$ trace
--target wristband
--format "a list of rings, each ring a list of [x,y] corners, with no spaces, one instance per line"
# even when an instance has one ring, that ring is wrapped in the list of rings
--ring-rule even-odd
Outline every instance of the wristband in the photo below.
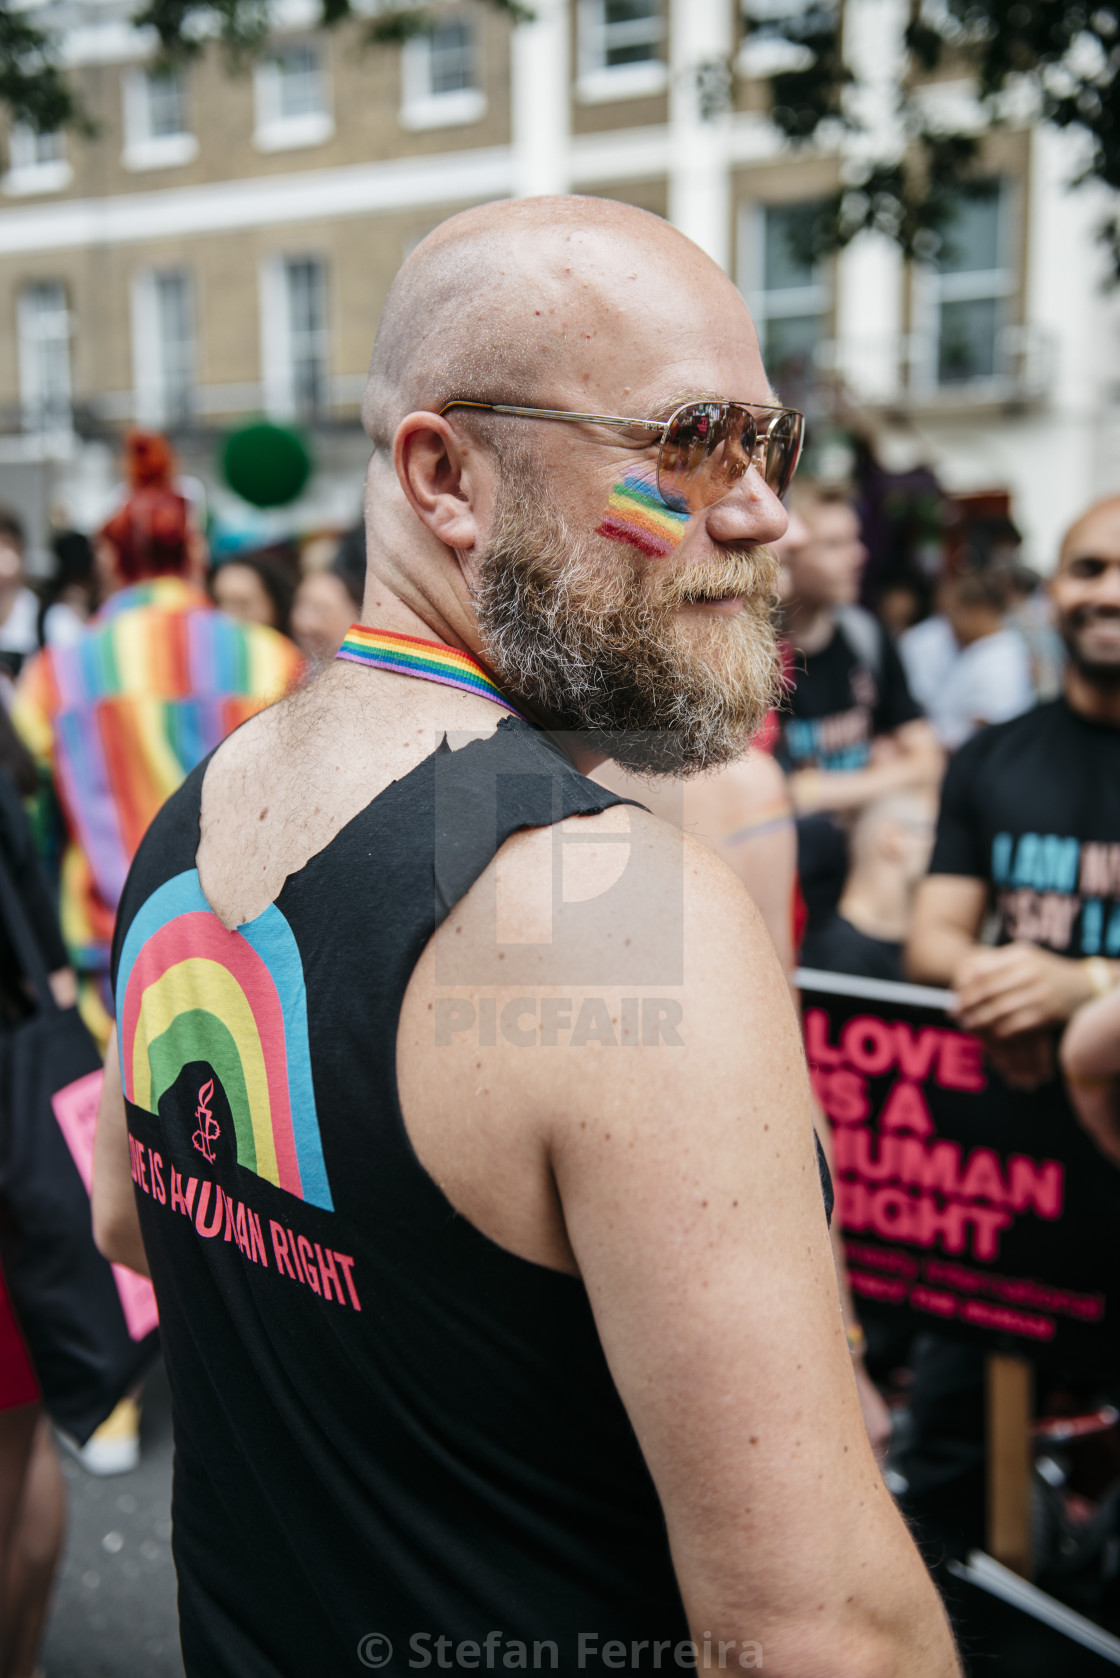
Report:
[[[1098,998],[1110,994],[1117,984],[1117,980],[1111,965],[1099,955],[1083,959],[1082,965],[1091,987],[1094,997]]]
[[[849,1351],[853,1359],[862,1357],[866,1353],[867,1341],[863,1327],[857,1324],[845,1324],[845,1334]]]

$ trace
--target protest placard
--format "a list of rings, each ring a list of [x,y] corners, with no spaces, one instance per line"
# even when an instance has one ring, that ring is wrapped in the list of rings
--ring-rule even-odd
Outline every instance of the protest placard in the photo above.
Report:
[[[1009,1088],[989,1063],[979,1040],[961,1031],[948,1014],[949,992],[803,970],[797,977],[802,996],[806,1052],[817,1097],[832,1126],[836,1167],[836,1215],[842,1228],[853,1290],[863,1315],[880,1315],[915,1332],[931,1328],[1046,1362],[1100,1372],[1120,1364],[1120,1171],[1103,1158],[1076,1120],[1059,1078],[1030,1093]]]

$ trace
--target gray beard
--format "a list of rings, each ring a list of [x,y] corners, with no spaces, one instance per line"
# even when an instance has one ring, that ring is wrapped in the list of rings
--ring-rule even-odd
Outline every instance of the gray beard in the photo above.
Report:
[[[539,478],[515,471],[506,475],[490,547],[480,560],[473,595],[485,656],[503,692],[522,702],[552,729],[569,731],[630,770],[653,777],[694,775],[740,757],[778,697],[774,612],[777,565],[765,547],[726,551],[703,566],[675,567],[671,559],[643,570],[568,531],[563,519],[540,498]],[[736,593],[744,596],[743,610],[681,626],[676,608],[699,592],[713,598]]]

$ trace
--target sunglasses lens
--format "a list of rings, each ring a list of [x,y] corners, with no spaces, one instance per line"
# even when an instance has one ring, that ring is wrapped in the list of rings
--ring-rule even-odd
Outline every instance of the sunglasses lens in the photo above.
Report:
[[[732,483],[747,470],[755,440],[754,423],[748,412],[733,403],[693,403],[676,411],[669,423],[659,456],[658,479],[661,496],[676,511],[693,512],[721,497]]]
[[[788,487],[800,452],[803,416],[792,410],[778,410],[761,429],[751,409],[729,401],[688,404],[671,417],[661,449],[658,466],[658,486],[663,499],[675,511],[691,513],[718,500],[744,476],[755,459],[770,488],[780,497]]]
[[[803,431],[803,416],[794,410],[785,410],[776,416],[766,432],[764,440],[764,474],[768,485],[779,498],[784,495],[792,479],[800,455]]]

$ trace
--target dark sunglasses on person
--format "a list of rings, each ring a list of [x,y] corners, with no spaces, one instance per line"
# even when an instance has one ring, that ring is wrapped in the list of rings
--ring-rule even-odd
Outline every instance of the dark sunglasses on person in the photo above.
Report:
[[[438,413],[464,408],[515,416],[603,425],[660,434],[656,476],[660,498],[674,511],[691,514],[722,499],[755,463],[776,497],[786,494],[802,448],[804,416],[794,409],[721,400],[692,401],[679,407],[665,421],[641,419],[456,399],[445,403]]]

